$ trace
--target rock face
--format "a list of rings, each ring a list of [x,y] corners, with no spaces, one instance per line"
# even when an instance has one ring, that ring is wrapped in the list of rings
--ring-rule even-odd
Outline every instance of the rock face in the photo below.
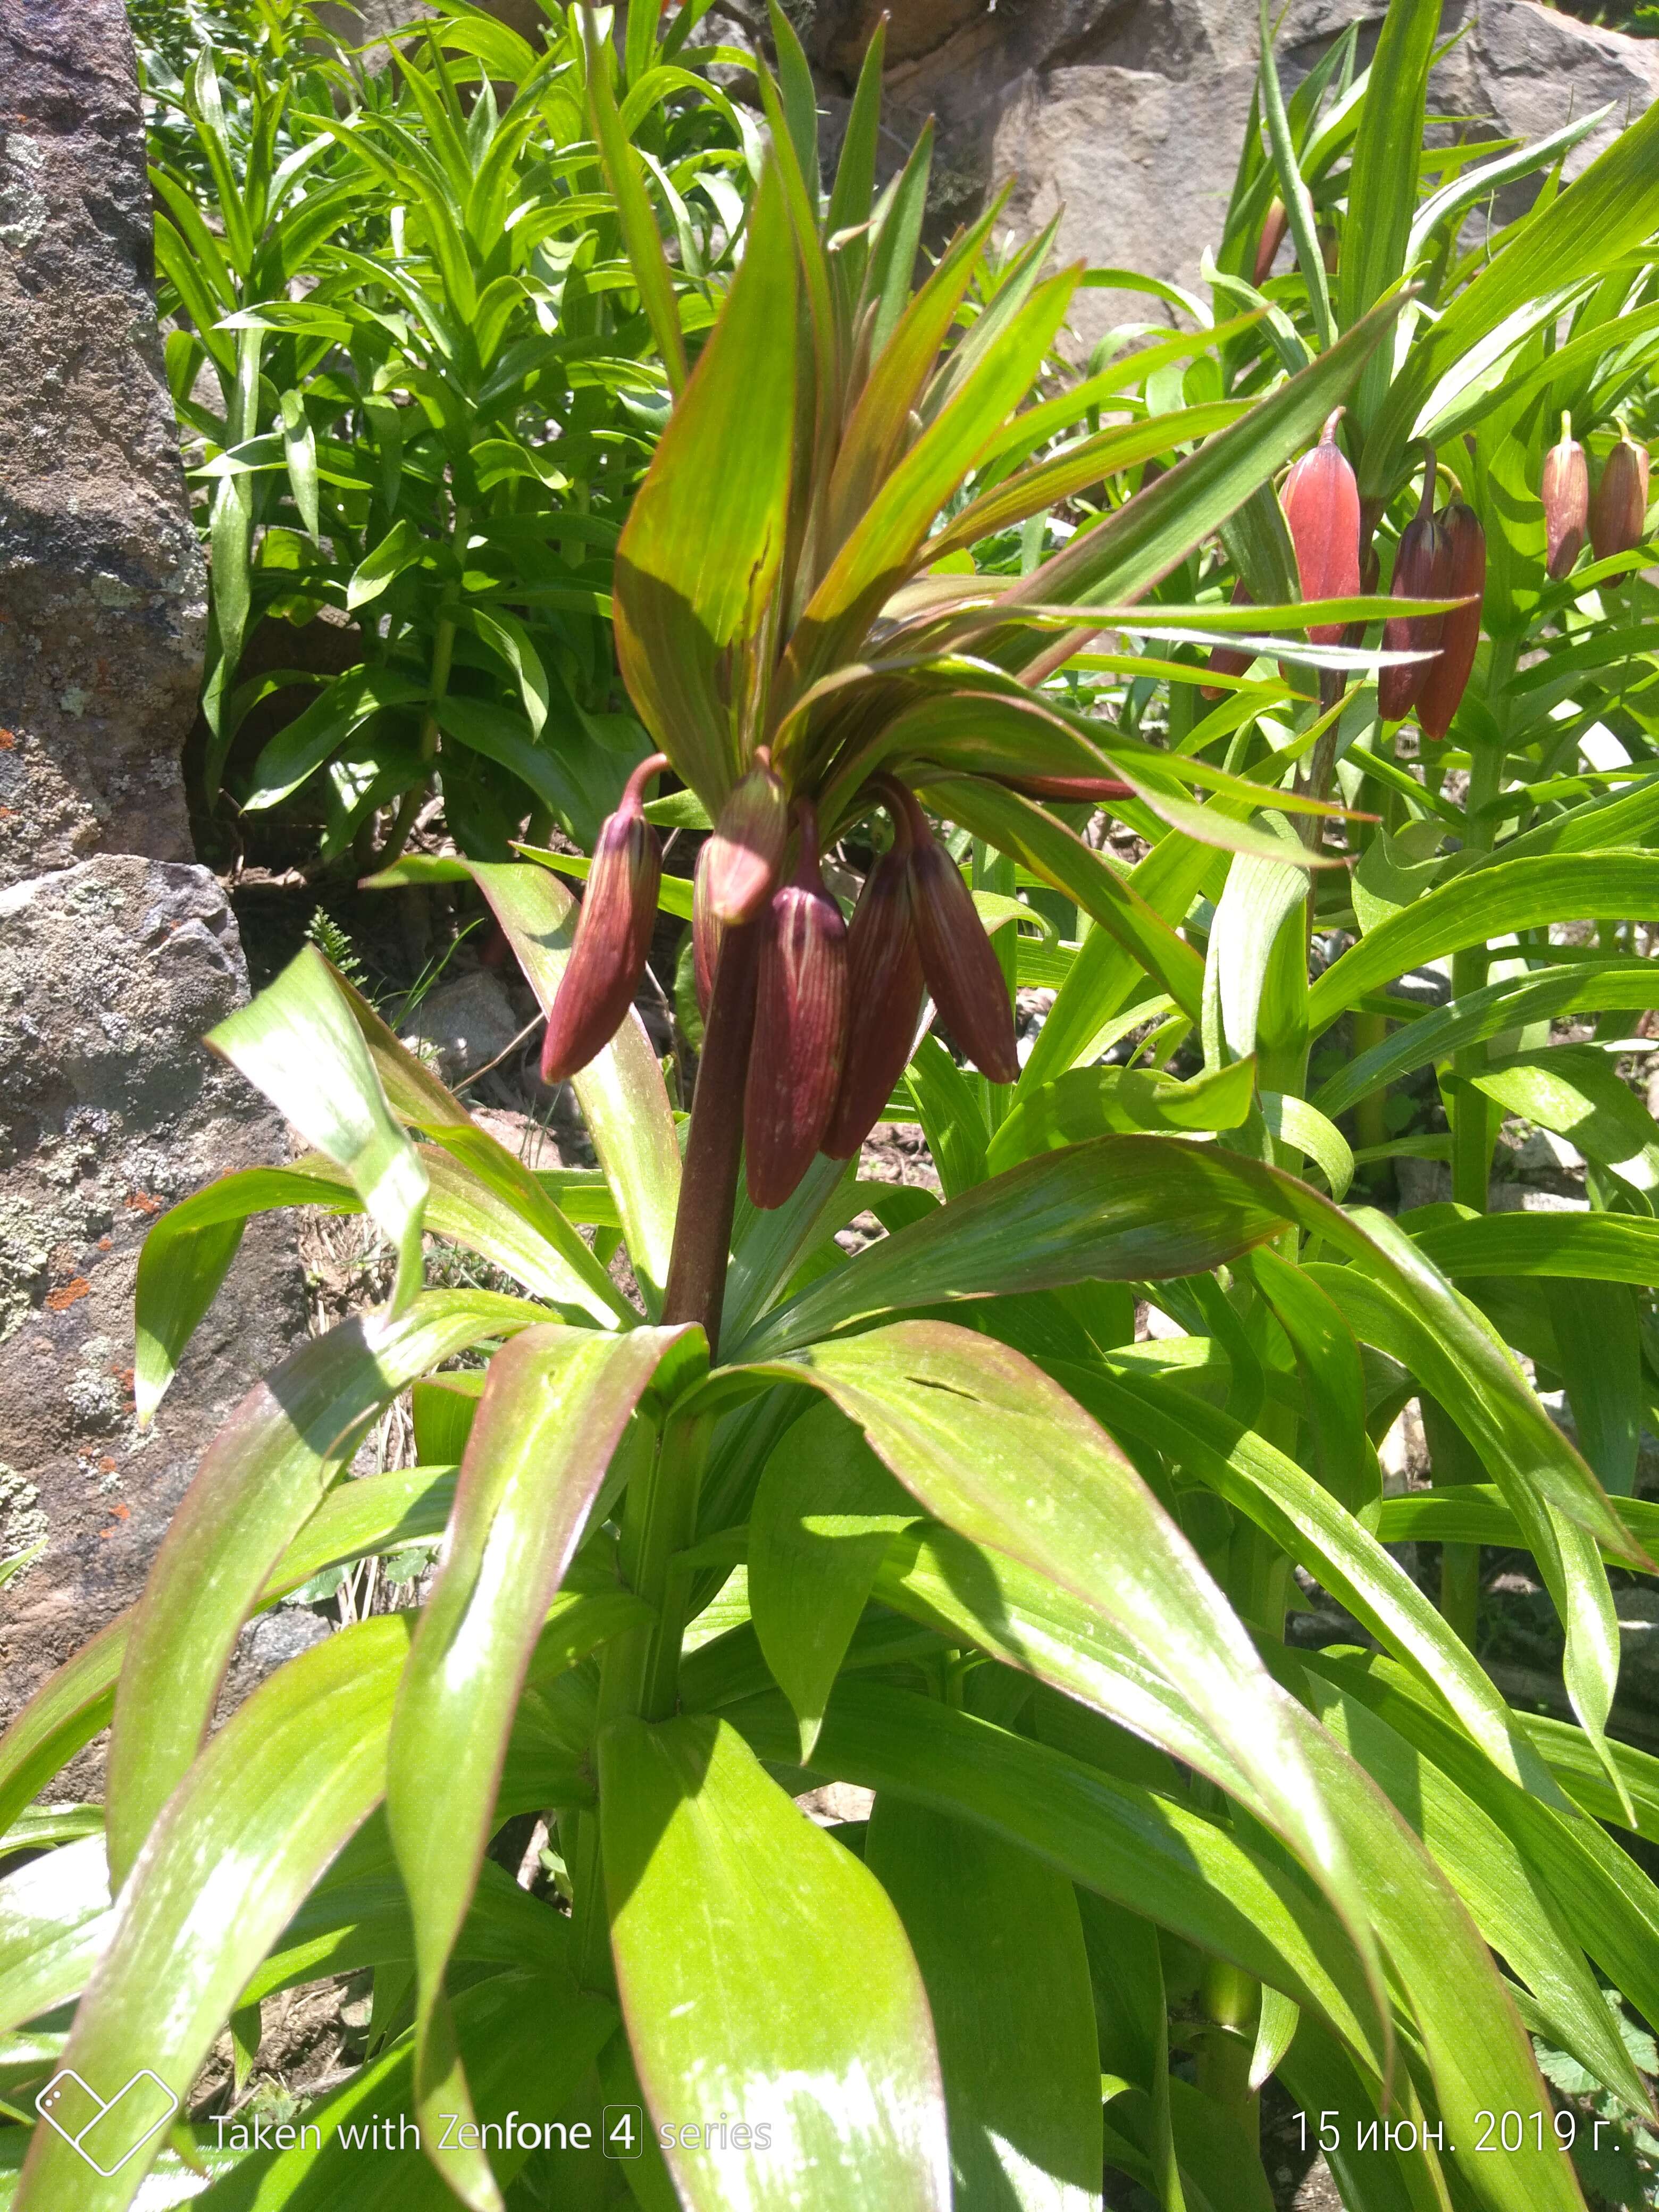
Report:
[[[199,1043],[203,1033],[248,994],[235,921],[214,877],[191,862],[179,757],[199,687],[206,586],[187,507],[150,286],[150,211],[132,49],[120,0],[0,0],[0,1560],[45,1546],[0,1591],[0,1724],[67,1655],[138,1595],[155,1546],[204,1444],[229,1407],[305,1333],[304,1285],[290,1247],[274,1227],[254,1230],[150,1434],[132,1421],[133,1282],[143,1232],[167,1206],[228,1169],[284,1156],[277,1119]],[[90,1758],[67,1781],[84,1794],[97,1780]]]
[[[1018,177],[1010,216],[1029,234],[1064,210],[1056,251],[1101,268],[1129,267],[1176,284],[1197,284],[1202,251],[1218,240],[1250,107],[1257,56],[1256,8],[1243,0],[907,0],[889,28],[888,123],[906,144],[929,112],[940,125],[936,197],[947,217],[975,209],[993,179]],[[1659,46],[1592,28],[1528,0],[1446,0],[1443,33],[1468,30],[1432,80],[1431,100],[1437,111],[1487,119],[1508,136],[1534,137],[1609,101],[1614,112],[1568,160],[1573,175],[1659,93]],[[1288,89],[1349,22],[1361,21],[1361,58],[1368,59],[1386,0],[1291,0],[1277,48]],[[798,14],[827,90],[845,95],[885,0],[817,0]],[[1074,323],[1086,341],[1127,320],[1170,321],[1173,310],[1152,295],[1100,289],[1079,295]]]
[[[124,850],[167,860],[191,857],[178,755],[195,708],[205,617],[205,575],[185,506],[151,289],[150,210],[131,43],[120,0],[0,0],[0,884],[69,865],[93,850]]]
[[[320,23],[332,36],[360,45],[381,38],[388,31],[439,12],[422,0],[323,0],[315,11]],[[547,18],[538,0],[479,0],[485,12],[506,23],[540,51]]]
[[[0,1558],[46,1538],[45,1557],[7,1587],[0,1610],[0,1722],[9,1716],[53,1667],[134,1597],[201,1449],[248,1384],[305,1334],[304,1285],[296,1260],[277,1228],[254,1226],[150,1431],[139,1434],[132,1412],[133,1288],[139,1245],[156,1214],[217,1174],[283,1157],[278,1118],[198,1041],[247,994],[246,973],[234,917],[216,881],[201,867],[108,854],[0,891]]]

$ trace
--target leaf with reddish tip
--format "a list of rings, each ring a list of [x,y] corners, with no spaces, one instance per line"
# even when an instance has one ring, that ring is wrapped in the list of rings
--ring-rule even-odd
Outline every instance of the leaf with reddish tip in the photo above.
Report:
[[[495,2212],[500,2199],[482,2152],[441,2147],[443,2114],[471,2108],[442,1994],[445,1968],[470,1902],[486,1844],[512,1722],[534,1644],[628,1422],[665,1361],[683,1346],[679,1367],[700,1356],[700,1332],[645,1328],[620,1337],[544,1327],[520,1335],[494,1360],[462,1463],[448,1553],[422,1613],[392,1729],[387,1769],[387,1820],[413,1913],[418,1972],[416,2106],[435,2163],[466,2204]]]
[[[814,1384],[862,1428],[877,1455],[928,1512],[972,1540],[1003,1549],[1088,1605],[1172,1685],[1247,1775],[1261,1812],[1337,1908],[1370,1983],[1380,2023],[1387,2011],[1368,1912],[1345,1846],[1304,1754],[1298,1717],[1264,1669],[1247,1632],[1189,1545],[1115,1443],[1066,1393],[1018,1352],[972,1331],[937,1322],[906,1322],[811,1347],[775,1371]]]
[[[336,1853],[377,1804],[385,1785],[386,1741],[396,1686],[409,1649],[410,1615],[394,1613],[357,1624],[300,1654],[254,1692],[181,1779],[119,1901],[112,1939],[78,2010],[63,2063],[94,2082],[119,2084],[143,2066],[182,2100],[251,1974]],[[16,2193],[20,2212],[74,2205],[76,2212],[120,2212],[136,2196],[162,2136],[106,2173],[54,2128],[37,2129]]]
[[[116,1705],[109,1764],[108,1818],[112,1870],[118,1884],[129,1869],[157,1813],[198,1753],[237,1637],[276,1563],[317,1507],[369,1420],[420,1375],[484,1338],[510,1335],[547,1319],[544,1308],[483,1292],[424,1293],[398,1322],[352,1320],[299,1350],[247,1395],[209,1449],[170,1525],[133,1618]]]

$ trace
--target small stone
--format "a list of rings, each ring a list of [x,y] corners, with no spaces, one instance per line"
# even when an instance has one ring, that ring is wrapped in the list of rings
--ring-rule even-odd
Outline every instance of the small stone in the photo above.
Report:
[[[480,969],[444,980],[426,994],[398,1028],[402,1041],[430,1065],[440,1079],[451,1085],[489,1064],[509,1048],[520,1026],[514,1015],[504,983],[493,970]]]

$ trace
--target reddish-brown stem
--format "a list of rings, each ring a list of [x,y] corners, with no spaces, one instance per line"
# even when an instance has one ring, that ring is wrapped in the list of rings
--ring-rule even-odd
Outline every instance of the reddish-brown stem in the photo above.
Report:
[[[723,933],[696,1088],[673,1243],[662,1314],[663,1323],[696,1322],[704,1328],[712,1358],[717,1356],[726,1275],[741,1154],[744,1088],[754,1019],[760,928],[754,924],[727,927]]]

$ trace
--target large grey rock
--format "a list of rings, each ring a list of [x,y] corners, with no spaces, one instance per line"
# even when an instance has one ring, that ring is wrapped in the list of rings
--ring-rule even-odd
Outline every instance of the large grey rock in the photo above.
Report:
[[[1035,231],[1063,209],[1057,253],[1101,267],[1127,267],[1178,284],[1197,284],[1202,251],[1217,242],[1249,112],[1257,57],[1256,9],[1247,0],[906,0],[889,27],[888,121],[906,144],[929,112],[939,121],[939,198],[947,216],[968,210],[996,178],[1019,179],[1010,216],[1022,233]],[[1659,47],[1589,27],[1528,0],[1447,0],[1443,28],[1468,31],[1436,75],[1431,91],[1437,112],[1488,119],[1505,134],[1532,138],[1608,101],[1616,112],[1568,159],[1574,175],[1659,91]],[[1386,0],[1291,0],[1279,40],[1282,75],[1293,86],[1346,23],[1362,21],[1361,55],[1368,57]],[[831,96],[846,94],[884,0],[814,0],[802,14],[811,52]],[[1086,341],[1125,320],[1171,320],[1171,310],[1151,295],[1103,290],[1079,295],[1075,325]]]
[[[199,1038],[247,994],[246,972],[234,917],[216,880],[199,866],[107,855],[0,890],[0,1558],[46,1537],[45,1554],[0,1593],[0,1724],[63,1659],[133,1599],[201,1450],[244,1391],[305,1334],[304,1282],[289,1241],[276,1224],[254,1225],[149,1432],[137,1430],[132,1398],[134,1277],[143,1235],[168,1205],[225,1171],[284,1157],[280,1121]]]
[[[205,610],[204,570],[191,526],[152,296],[150,209],[131,44],[121,0],[0,0],[0,884],[70,864],[94,849],[125,850],[164,860],[191,857],[179,759],[199,681]]]

